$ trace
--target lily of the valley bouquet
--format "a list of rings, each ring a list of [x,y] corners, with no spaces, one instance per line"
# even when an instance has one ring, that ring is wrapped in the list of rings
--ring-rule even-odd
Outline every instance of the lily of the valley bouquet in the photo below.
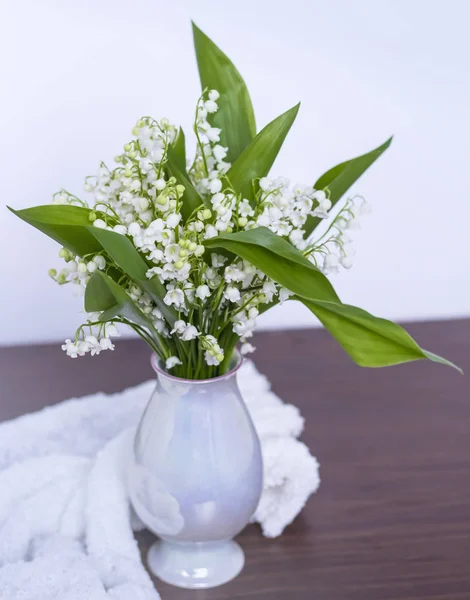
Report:
[[[320,177],[313,185],[290,185],[288,178],[269,178],[270,169],[298,113],[298,104],[257,132],[252,105],[245,83],[227,56],[194,25],[194,40],[202,88],[194,116],[195,156],[188,160],[184,133],[165,119],[139,118],[123,153],[116,156],[113,169],[101,162],[96,177],[86,177],[85,190],[93,196],[90,204],[63,189],[54,195],[52,204],[13,212],[64,246],[59,253],[66,263],[62,270],[49,273],[60,285],[69,283],[84,293],[86,321],[62,347],[71,358],[114,348],[112,340],[122,323],[134,329],[160,357],[170,374],[191,379],[214,378],[227,370],[238,341],[243,354],[254,350],[250,342],[259,315],[277,304],[294,301],[305,304],[359,365],[377,367],[426,358],[438,362],[451,363],[421,348],[400,326],[340,301],[327,276],[352,265],[351,235],[368,206],[361,197],[345,197],[346,191],[389,146],[391,139],[371,152],[339,164]]]

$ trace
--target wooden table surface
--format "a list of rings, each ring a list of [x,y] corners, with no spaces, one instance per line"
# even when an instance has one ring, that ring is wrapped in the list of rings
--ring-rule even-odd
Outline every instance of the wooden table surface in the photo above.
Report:
[[[248,564],[238,579],[220,588],[198,592],[180,590],[158,582],[157,586],[164,600],[247,599],[275,600],[287,597],[300,600],[470,600],[470,320],[413,324],[406,327],[424,347],[455,361],[469,373],[466,377],[440,365],[423,362],[370,371],[355,366],[323,330],[257,334],[256,366],[270,377],[275,391],[286,401],[296,404],[307,419],[303,439],[320,461],[322,482],[318,493],[312,497],[303,512],[278,540],[263,539],[258,526],[249,526],[238,538],[245,551]],[[67,359],[56,345],[0,349],[0,419],[7,419],[69,397],[101,391],[113,392],[151,377],[147,348],[139,341],[118,341],[115,352],[77,360]],[[138,537],[144,555],[153,538],[146,532]]]

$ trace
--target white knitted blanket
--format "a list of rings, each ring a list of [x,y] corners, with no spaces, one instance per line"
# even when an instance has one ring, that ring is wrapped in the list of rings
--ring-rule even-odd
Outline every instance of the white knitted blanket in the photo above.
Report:
[[[123,466],[130,451],[134,430],[153,389],[154,381],[147,382],[113,395],[99,393],[78,399],[72,399],[34,413],[0,424],[0,600],[155,600],[160,597],[142,563],[132,531],[142,527],[130,508],[124,482]],[[261,440],[264,463],[264,491],[253,520],[259,522],[265,537],[276,537],[294,519],[319,484],[318,464],[305,445],[296,439],[303,429],[303,420],[297,408],[283,403],[270,389],[269,381],[250,362],[246,362],[240,371],[238,382]]]

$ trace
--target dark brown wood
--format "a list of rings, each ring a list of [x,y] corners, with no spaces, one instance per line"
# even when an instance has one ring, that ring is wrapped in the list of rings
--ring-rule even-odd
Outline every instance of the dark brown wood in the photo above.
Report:
[[[240,578],[222,587],[203,592],[187,592],[156,582],[164,600],[248,599],[275,600],[288,597],[300,600],[470,600],[470,375],[462,376],[450,369],[425,361],[386,369],[368,370],[356,367],[323,330],[262,333],[256,336],[258,368],[270,377],[275,391],[285,400],[298,405],[307,420],[303,438],[321,463],[322,487],[280,539],[270,540],[263,538],[257,526],[249,526],[239,537],[247,556],[247,565]],[[69,397],[99,391],[113,392],[151,377],[147,348],[139,341],[119,341],[115,353],[105,352],[97,358],[70,360],[55,346],[38,346],[0,349],[0,419],[10,418]],[[413,324],[406,327],[423,346],[454,360],[470,374],[470,320]],[[154,538],[146,532],[138,537],[143,556]]]

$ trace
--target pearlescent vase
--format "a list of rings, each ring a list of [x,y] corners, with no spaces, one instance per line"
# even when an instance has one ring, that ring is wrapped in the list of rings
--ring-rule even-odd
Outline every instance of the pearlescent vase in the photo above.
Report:
[[[135,511],[147,527],[160,538],[151,548],[148,555],[148,565],[155,575],[168,583],[185,588],[209,588],[228,582],[240,572],[244,564],[244,554],[239,545],[232,540],[248,523],[258,504],[262,489],[262,460],[259,440],[237,384],[236,374],[241,364],[241,357],[237,355],[230,371],[221,377],[202,381],[180,379],[167,374],[156,357],[152,357],[152,364],[157,374],[157,385],[143,416],[135,437],[133,459],[129,471],[130,495]]]

